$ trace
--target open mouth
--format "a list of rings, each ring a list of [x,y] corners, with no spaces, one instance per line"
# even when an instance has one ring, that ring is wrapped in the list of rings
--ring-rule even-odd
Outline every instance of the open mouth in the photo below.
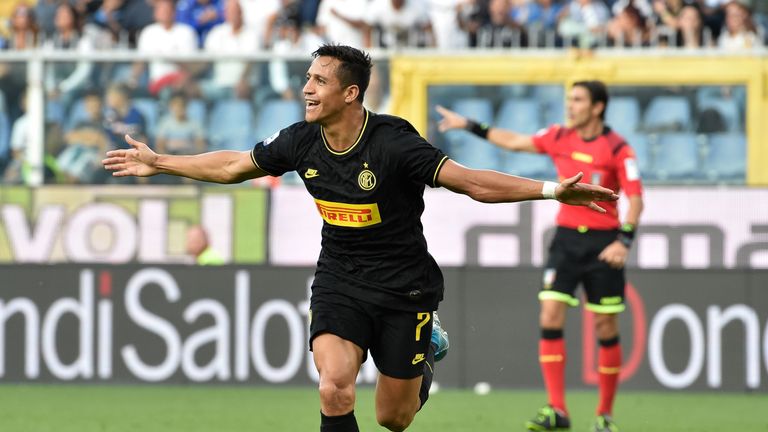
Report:
[[[310,100],[306,100],[305,103],[305,107],[308,111],[309,110],[313,109],[319,105],[319,102]]]

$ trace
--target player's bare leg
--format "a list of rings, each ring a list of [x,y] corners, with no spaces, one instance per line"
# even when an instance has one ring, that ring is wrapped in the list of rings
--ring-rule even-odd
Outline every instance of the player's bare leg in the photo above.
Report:
[[[312,343],[314,361],[320,376],[319,389],[321,405],[321,432],[355,432],[359,431],[354,415],[355,397],[355,381],[361,366],[363,355],[362,349],[353,343],[332,334],[326,333],[315,337]]]
[[[622,359],[621,347],[619,341],[618,314],[595,313],[595,332],[597,336],[599,345],[598,358],[599,392],[599,403],[596,410],[597,417],[593,430],[597,432],[612,432],[618,429],[612,419],[613,403],[617,389]]]
[[[419,396],[422,380],[421,376],[410,379],[399,379],[380,374],[379,375],[376,388],[376,417],[379,424],[392,431],[403,431],[410,425],[421,406],[421,402]]]

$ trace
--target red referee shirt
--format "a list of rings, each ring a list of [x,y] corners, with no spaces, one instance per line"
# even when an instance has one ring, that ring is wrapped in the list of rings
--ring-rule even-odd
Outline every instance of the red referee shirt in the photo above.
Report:
[[[606,127],[604,133],[591,141],[585,141],[578,134],[576,130],[558,125],[554,125],[549,128],[541,131],[533,137],[533,141],[539,152],[548,154],[554,162],[558,175],[561,180],[583,172],[584,176],[582,182],[596,184],[616,191],[623,190],[627,196],[640,195],[642,191],[642,184],[634,152],[622,137]],[[599,205],[607,210],[605,214],[597,212],[586,207],[561,204],[557,220],[557,225],[564,227],[577,229],[581,227],[604,230],[619,228],[620,221],[616,202],[600,202]]]

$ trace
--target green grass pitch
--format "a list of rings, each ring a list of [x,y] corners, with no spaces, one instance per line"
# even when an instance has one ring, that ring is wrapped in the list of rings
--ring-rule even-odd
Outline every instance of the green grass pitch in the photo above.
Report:
[[[22,385],[0,384],[0,429],[4,432],[237,432],[319,431],[319,401],[313,388],[170,386],[130,386]],[[766,394],[624,392],[619,395],[615,416],[623,432],[730,431],[767,431]],[[408,430],[412,432],[524,431],[523,425],[545,399],[542,391],[495,391],[483,396],[460,390],[442,390],[433,396]],[[568,395],[574,431],[589,431],[596,399],[595,392],[572,392]],[[359,389],[356,411],[361,431],[384,431],[375,424],[372,389]]]

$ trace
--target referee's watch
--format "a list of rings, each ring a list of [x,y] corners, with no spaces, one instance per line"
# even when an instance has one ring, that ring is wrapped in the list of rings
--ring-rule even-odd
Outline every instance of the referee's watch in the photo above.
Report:
[[[635,225],[628,223],[624,223],[620,228],[619,232],[617,236],[617,240],[623,244],[627,249],[631,248],[633,242],[635,237]]]

